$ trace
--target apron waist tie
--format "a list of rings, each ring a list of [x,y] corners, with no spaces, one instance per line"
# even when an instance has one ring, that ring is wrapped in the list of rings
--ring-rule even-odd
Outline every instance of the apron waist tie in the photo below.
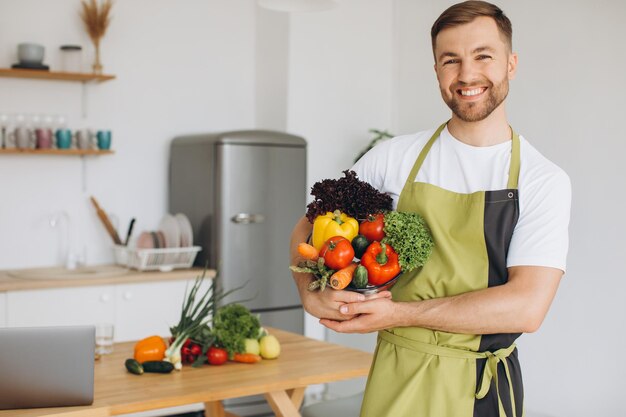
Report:
[[[516,411],[513,387],[508,365],[506,358],[514,351],[517,345],[513,344],[507,348],[500,349],[494,352],[487,351],[483,352],[477,352],[461,349],[435,345],[428,343],[412,340],[392,333],[386,330],[379,331],[379,337],[392,344],[399,346],[418,352],[438,356],[460,359],[487,359],[480,383],[475,394],[475,399],[481,399],[486,396],[490,388],[492,379],[494,380],[498,399],[500,414],[502,416],[507,417],[503,407],[499,390],[497,366],[501,362],[504,367],[509,386],[512,409],[512,417],[516,417]]]

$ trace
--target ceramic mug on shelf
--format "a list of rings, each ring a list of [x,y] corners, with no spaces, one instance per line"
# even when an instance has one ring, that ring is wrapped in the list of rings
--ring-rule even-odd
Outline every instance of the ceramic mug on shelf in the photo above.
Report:
[[[96,134],[98,148],[102,150],[106,150],[110,149],[111,146],[112,134],[110,130],[99,130]]]
[[[58,129],[55,134],[56,138],[56,144],[58,149],[70,149],[72,145],[72,132],[68,129]]]
[[[45,128],[35,128],[36,146],[37,148],[48,149],[52,148],[53,140],[53,134],[51,129]]]
[[[4,141],[3,140],[3,145],[5,149],[15,149],[16,145],[14,136],[11,136],[11,135],[8,129],[5,129],[3,133],[3,137]]]
[[[80,149],[86,150],[89,149],[93,149],[94,141],[94,137],[93,132],[88,129],[79,129],[74,134],[76,142],[76,146]]]
[[[22,149],[31,149],[35,148],[36,143],[36,139],[33,131],[26,127],[16,127],[13,131],[9,133],[9,140],[14,143],[17,148]]]

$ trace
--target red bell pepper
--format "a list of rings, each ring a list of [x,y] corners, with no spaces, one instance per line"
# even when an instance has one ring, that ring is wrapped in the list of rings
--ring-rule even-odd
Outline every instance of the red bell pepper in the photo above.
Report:
[[[391,246],[387,244],[376,242],[372,242],[368,247],[365,253],[361,259],[361,264],[368,270],[368,280],[369,284],[378,286],[388,282],[400,273],[400,267],[397,254]]]

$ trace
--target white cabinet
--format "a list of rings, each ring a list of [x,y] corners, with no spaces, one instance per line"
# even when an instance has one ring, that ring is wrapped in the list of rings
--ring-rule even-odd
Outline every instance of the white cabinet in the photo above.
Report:
[[[12,291],[0,295],[0,324],[13,327],[75,325],[105,323],[113,323],[115,327],[115,342],[136,340],[152,335],[168,336],[169,327],[178,323],[186,287],[193,284],[193,280],[179,280],[96,286],[89,286],[38,290]],[[211,284],[208,279],[203,288]]]
[[[7,325],[6,322],[6,294],[4,293],[0,293],[0,327],[3,327]]]
[[[87,287],[60,288],[41,290],[13,291],[7,292],[7,323],[8,327],[33,326],[85,325],[103,322],[114,323],[115,319],[115,286],[85,286]]]
[[[116,341],[122,341],[135,340],[152,335],[158,335],[165,336],[169,335],[169,328],[179,322],[185,289],[186,281],[170,281],[165,282],[116,285],[116,316],[115,325]]]

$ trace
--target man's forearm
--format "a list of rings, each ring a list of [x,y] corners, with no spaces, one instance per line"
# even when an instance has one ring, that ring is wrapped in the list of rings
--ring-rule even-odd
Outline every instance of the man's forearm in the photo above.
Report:
[[[562,273],[557,270],[550,268],[518,267],[505,285],[493,287],[449,297],[413,302],[397,302],[399,326],[412,326],[465,334],[484,334],[533,332],[538,329],[546,314],[556,292]]]
[[[504,286],[500,286],[454,296],[414,302],[401,302],[397,303],[399,322],[400,326],[420,327],[449,332],[468,334],[515,333],[519,333],[532,331],[522,312],[523,306],[517,297],[512,297]]]

